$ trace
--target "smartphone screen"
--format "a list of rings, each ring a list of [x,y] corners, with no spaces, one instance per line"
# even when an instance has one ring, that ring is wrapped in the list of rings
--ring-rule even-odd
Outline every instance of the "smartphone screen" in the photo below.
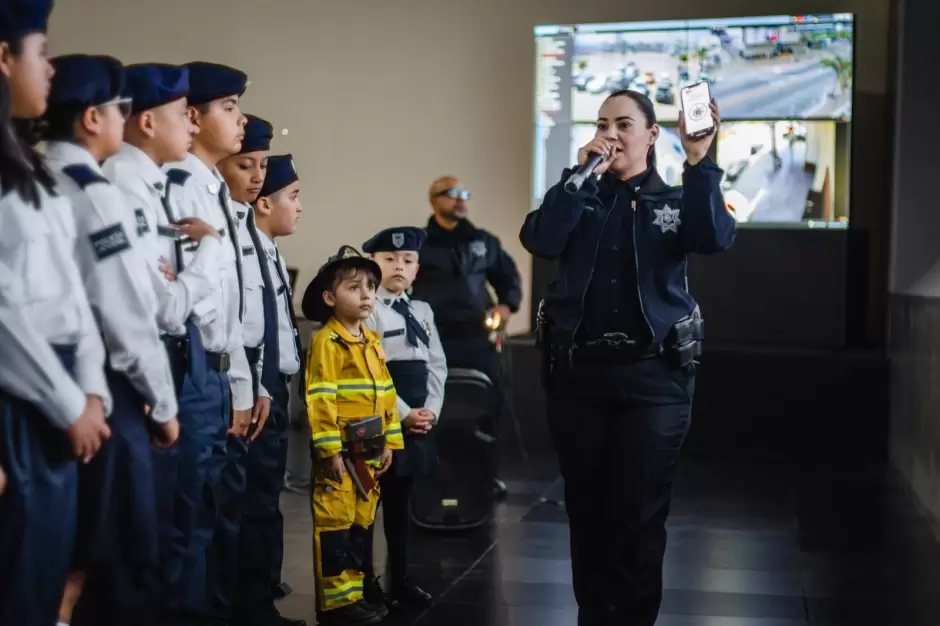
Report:
[[[714,125],[710,108],[710,90],[707,82],[700,82],[684,88],[680,91],[682,108],[685,116],[685,133],[690,136],[705,135]]]

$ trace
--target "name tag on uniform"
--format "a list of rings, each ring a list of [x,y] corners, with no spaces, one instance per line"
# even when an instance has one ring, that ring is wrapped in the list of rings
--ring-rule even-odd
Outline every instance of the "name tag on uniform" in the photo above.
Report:
[[[254,255],[255,251],[256,250],[252,247],[244,247],[243,246],[242,251],[243,256],[249,256]]]
[[[130,249],[131,245],[123,226],[119,223],[100,230],[89,235],[92,246],[98,261],[102,261],[123,251]]]
[[[134,210],[135,220],[136,218],[137,235],[140,236],[150,231],[149,225],[144,211],[141,207]]]
[[[387,331],[383,333],[383,338],[389,338],[399,336],[405,334],[405,329],[399,329],[395,330]]]
[[[168,226],[162,225],[157,225],[157,232],[158,236],[166,237],[173,239],[182,239],[182,233],[175,229]]]

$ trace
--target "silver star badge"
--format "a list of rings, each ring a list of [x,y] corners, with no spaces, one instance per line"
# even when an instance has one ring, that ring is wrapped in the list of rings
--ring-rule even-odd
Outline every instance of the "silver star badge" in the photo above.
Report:
[[[678,228],[681,224],[681,220],[679,217],[679,210],[670,208],[668,205],[664,205],[662,209],[654,209],[655,217],[652,224],[660,227],[662,233],[670,231],[678,234]]]

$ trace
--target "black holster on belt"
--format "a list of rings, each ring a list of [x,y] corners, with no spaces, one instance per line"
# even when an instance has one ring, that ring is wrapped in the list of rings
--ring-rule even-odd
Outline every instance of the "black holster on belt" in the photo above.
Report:
[[[383,416],[377,415],[349,422],[345,427],[346,435],[342,455],[344,464],[356,488],[357,493],[363,501],[368,501],[368,492],[375,486],[375,480],[365,463],[369,460],[377,460],[385,450],[384,421]]]
[[[704,321],[697,307],[692,313],[676,322],[669,331],[663,343],[664,353],[669,365],[674,368],[686,367],[702,354],[702,344],[704,337]]]
[[[181,391],[185,375],[189,370],[190,365],[189,360],[189,347],[188,340],[186,336],[177,337],[166,335],[161,337],[166,349],[177,395],[178,397]]]
[[[543,299],[539,304],[536,319],[536,349],[540,351],[541,355],[540,364],[540,378],[542,389],[547,389],[551,376],[554,356],[552,347],[551,336],[551,321],[544,309],[545,303]]]

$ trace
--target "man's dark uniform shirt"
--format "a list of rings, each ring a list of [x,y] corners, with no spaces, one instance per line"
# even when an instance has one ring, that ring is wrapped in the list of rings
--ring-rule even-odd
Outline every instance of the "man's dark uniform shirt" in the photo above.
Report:
[[[519,272],[511,257],[504,251],[498,238],[464,220],[451,231],[444,230],[432,216],[426,228],[428,236],[420,251],[420,269],[414,285],[413,297],[430,303],[440,335],[444,340],[486,335],[485,320],[488,311],[497,304],[506,305],[514,313],[518,311],[521,299],[521,289]],[[494,303],[487,289],[487,282],[494,288],[498,302]]]

